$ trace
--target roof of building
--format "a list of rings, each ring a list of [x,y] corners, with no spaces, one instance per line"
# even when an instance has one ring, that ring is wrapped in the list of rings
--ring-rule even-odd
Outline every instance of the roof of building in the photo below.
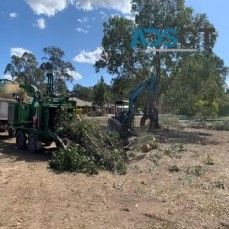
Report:
[[[78,98],[73,97],[71,98],[70,99],[70,100],[75,101],[77,102],[77,106],[80,107],[92,107],[93,106],[92,102],[84,101]]]

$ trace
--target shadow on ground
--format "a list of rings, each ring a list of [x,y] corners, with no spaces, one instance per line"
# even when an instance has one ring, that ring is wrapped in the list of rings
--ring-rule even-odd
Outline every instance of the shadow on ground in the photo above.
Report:
[[[130,156],[129,154],[130,158],[128,161],[128,165],[129,164],[143,160],[146,156],[146,154],[138,155],[131,154]]]
[[[219,142],[211,140],[208,139],[209,136],[212,136],[212,134],[204,132],[199,132],[192,130],[179,129],[171,128],[172,129],[166,128],[161,128],[163,129],[155,130],[154,129],[153,133],[158,140],[162,143],[164,142],[171,143],[193,144],[210,145],[217,145],[220,143]]]
[[[17,149],[15,141],[15,138],[10,138],[7,136],[3,134],[1,134],[0,137],[0,159],[3,158],[8,158],[17,161],[35,162],[42,161],[47,161],[51,159],[52,154],[56,149],[56,147],[53,147],[43,148],[42,151],[38,152],[39,153],[33,154],[29,153],[28,149],[21,150]]]

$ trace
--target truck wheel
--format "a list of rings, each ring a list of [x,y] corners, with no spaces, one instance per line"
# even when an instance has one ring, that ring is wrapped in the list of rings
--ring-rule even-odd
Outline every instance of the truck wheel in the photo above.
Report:
[[[35,134],[30,134],[28,138],[28,149],[30,153],[35,153],[41,150],[42,146],[41,142],[39,141],[37,141]]]
[[[25,149],[26,145],[26,136],[24,132],[20,130],[16,133],[16,144],[18,149]]]

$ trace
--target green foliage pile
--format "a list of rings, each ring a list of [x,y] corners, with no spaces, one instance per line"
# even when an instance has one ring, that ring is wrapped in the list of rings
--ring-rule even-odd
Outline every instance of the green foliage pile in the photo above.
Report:
[[[172,158],[181,158],[181,155],[178,154],[182,151],[185,151],[185,149],[183,145],[184,144],[176,143],[174,144],[172,144],[169,148],[164,151],[164,155],[166,155]]]
[[[127,169],[126,167],[127,157],[120,143],[119,135],[115,133],[103,133],[101,129],[94,121],[88,120],[84,120],[80,121],[74,120],[70,123],[65,115],[65,119],[61,121],[57,131],[58,135],[62,138],[66,138],[70,141],[70,145],[65,149],[59,149],[53,156],[50,162],[50,167],[58,171],[79,172],[91,174],[97,174],[101,170],[107,170],[117,174],[125,174]]]
[[[194,167],[188,167],[186,171],[187,174],[192,174],[196,176],[200,176],[204,175],[204,171],[202,166],[200,165],[198,165]]]
[[[155,149],[158,148],[158,144],[155,137],[152,133],[146,132],[141,132],[141,134],[140,134],[134,139],[133,150],[140,151],[142,146],[146,144],[150,145],[153,148],[151,149]]]

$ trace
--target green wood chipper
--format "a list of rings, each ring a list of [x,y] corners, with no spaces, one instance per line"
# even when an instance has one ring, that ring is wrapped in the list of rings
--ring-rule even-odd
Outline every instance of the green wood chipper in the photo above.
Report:
[[[70,101],[68,97],[64,96],[58,96],[54,95],[53,90],[53,73],[50,72],[45,75],[48,79],[47,88],[47,93],[43,95],[35,86],[23,84],[19,86],[25,91],[24,97],[20,96],[15,96],[16,103],[9,103],[9,116],[8,120],[10,128],[16,137],[16,144],[19,149],[25,149],[28,145],[28,149],[32,154],[42,149],[42,145],[49,145],[53,142],[60,146],[65,146],[61,138],[57,136],[55,132],[57,127],[57,121],[63,111],[64,112],[70,113],[73,115],[70,117],[74,118],[76,114],[76,102]]]

